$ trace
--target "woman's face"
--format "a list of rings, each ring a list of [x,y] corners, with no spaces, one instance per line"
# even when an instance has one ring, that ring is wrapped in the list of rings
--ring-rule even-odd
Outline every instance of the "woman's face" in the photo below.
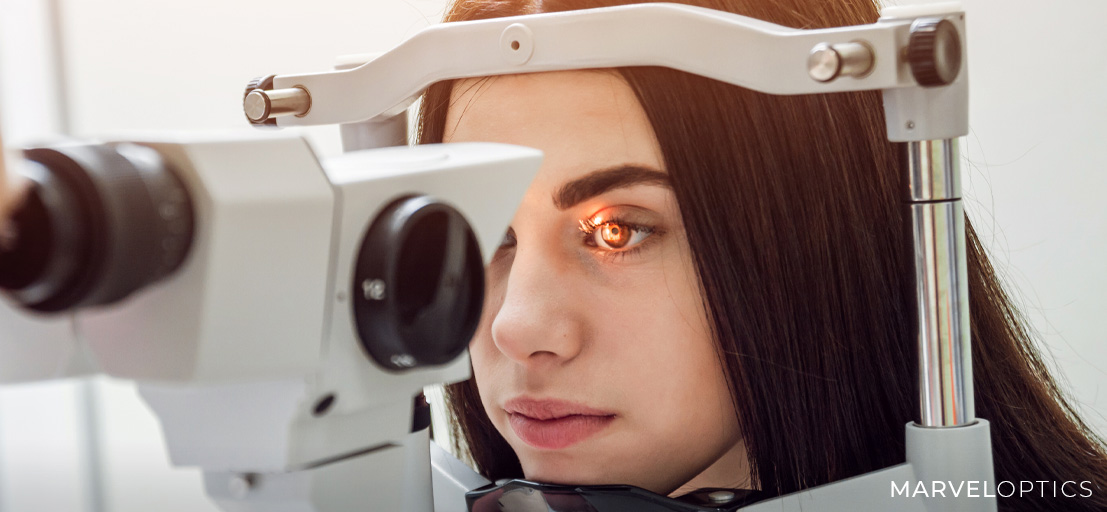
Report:
[[[543,164],[522,200],[506,238],[487,269],[487,294],[483,318],[470,347],[474,374],[484,408],[495,427],[515,451],[527,478],[546,482],[586,484],[625,483],[667,494],[695,478],[695,486],[734,486],[746,477],[734,410],[711,336],[682,222],[656,137],[632,90],[617,74],[600,71],[573,71],[466,80],[455,85],[443,137],[446,142],[477,141],[509,143],[537,148],[545,153]]]

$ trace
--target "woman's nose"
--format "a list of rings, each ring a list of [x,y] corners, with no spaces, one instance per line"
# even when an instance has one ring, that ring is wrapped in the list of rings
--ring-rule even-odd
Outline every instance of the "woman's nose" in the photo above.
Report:
[[[572,276],[551,256],[542,252],[537,248],[525,253],[520,246],[517,250],[505,284],[500,288],[503,292],[502,302],[492,322],[491,335],[494,343],[501,353],[518,363],[530,366],[552,362],[564,362],[575,358],[583,348],[585,326],[581,314],[583,305],[579,297],[574,298]]]

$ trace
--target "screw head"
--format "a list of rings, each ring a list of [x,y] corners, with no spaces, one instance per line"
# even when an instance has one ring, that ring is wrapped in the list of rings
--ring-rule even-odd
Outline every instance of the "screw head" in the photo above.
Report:
[[[713,503],[725,503],[729,502],[734,499],[735,495],[732,491],[715,491],[708,494],[708,499]]]

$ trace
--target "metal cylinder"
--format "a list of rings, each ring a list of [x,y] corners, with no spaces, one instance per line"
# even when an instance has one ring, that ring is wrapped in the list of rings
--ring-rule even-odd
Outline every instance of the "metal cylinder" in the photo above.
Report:
[[[808,67],[809,75],[814,79],[821,82],[830,82],[841,76],[848,76],[858,78],[866,76],[872,70],[875,58],[873,50],[867,43],[859,41],[835,44],[820,43],[813,48],[808,59]]]
[[[971,361],[971,347],[964,212],[960,196],[956,140],[935,141],[911,142],[909,146],[918,310],[918,334],[920,401],[920,425],[930,427],[951,427],[971,424],[975,421]]]
[[[273,118],[290,115],[303,116],[311,109],[311,97],[309,92],[300,86],[286,89],[266,90],[257,89],[249,92],[244,99],[243,107],[247,116],[252,122],[259,123]]]
[[[956,139],[944,139],[944,140],[912,142],[908,144],[908,164],[910,175],[911,198],[912,202],[961,199],[961,187],[959,161],[959,147]]]

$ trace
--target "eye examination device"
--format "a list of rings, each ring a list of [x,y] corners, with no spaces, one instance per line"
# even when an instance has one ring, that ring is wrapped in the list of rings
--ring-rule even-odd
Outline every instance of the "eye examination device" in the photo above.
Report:
[[[964,11],[957,2],[885,9],[876,24],[805,31],[699,7],[657,3],[444,24],[426,28],[385,53],[320,73],[261,77],[248,83],[242,104],[247,121],[260,127],[340,124],[345,154],[320,160],[302,138],[259,132],[256,137],[125,140],[28,149],[17,169],[33,183],[31,193],[0,238],[0,383],[38,381],[98,372],[137,382],[139,393],[159,419],[173,465],[201,468],[207,495],[226,512],[467,511],[823,511],[892,510],[899,512],[996,511],[989,423],[974,415],[964,223],[957,139],[969,133]],[[466,347],[478,324],[484,295],[484,265],[493,254],[543,156],[535,149],[487,143],[408,146],[407,109],[432,82],[467,77],[621,66],[664,66],[772,95],[882,90],[889,142],[907,142],[918,300],[919,416],[905,421],[906,463],[776,498],[741,489],[702,489],[677,499],[629,486],[559,486],[521,480],[489,482],[431,441],[423,386],[461,381],[470,376]],[[979,482],[983,495],[904,497],[888,487],[934,481]]]

